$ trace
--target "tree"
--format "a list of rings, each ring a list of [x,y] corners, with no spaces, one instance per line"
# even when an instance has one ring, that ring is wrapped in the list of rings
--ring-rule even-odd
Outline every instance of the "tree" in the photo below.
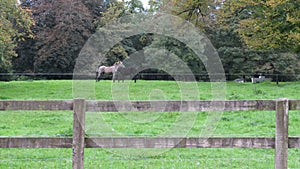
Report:
[[[227,47],[228,48],[243,48],[244,46],[243,40],[241,38],[233,28],[227,28],[217,27],[217,26],[213,28],[206,28],[205,31],[206,34],[216,49]]]
[[[243,39],[249,48],[256,49],[260,49],[267,50],[272,49],[274,50],[300,52],[300,6],[298,1],[291,0],[279,1],[270,0],[266,1],[243,0],[239,1],[225,1],[222,9],[220,14],[222,23],[228,24],[237,28],[236,30]]]
[[[30,17],[30,10],[24,9],[17,5],[15,0],[8,0],[4,1],[0,1],[0,72],[3,73],[11,72],[12,63],[11,62],[12,58],[17,56],[17,54],[14,49],[15,49],[17,42],[23,41],[27,38],[32,38],[32,33],[30,28],[34,23]]]
[[[122,18],[126,18],[126,16],[138,13],[140,14],[146,11],[145,10],[140,0],[132,0],[130,1],[116,1],[108,5],[107,11],[101,13],[103,17],[102,17],[98,26],[98,29],[101,29],[101,31],[105,31],[109,36],[112,30],[104,30],[103,26],[107,24],[114,27],[114,23],[118,23],[127,24],[126,21],[122,21]],[[139,34],[141,35],[137,35],[123,39],[120,42],[110,49],[110,51],[106,53],[106,60],[104,64],[111,65],[117,61],[126,59],[132,54],[143,49],[143,47],[149,45],[151,41],[151,35],[143,34]],[[116,30],[119,31],[115,34],[123,34],[121,33],[129,30],[123,30],[118,27]],[[114,36],[113,34],[111,37],[104,40],[108,41],[112,41]],[[104,38],[99,36],[98,38]],[[109,44],[111,42],[106,42]]]
[[[98,26],[99,27],[101,28],[102,27],[106,24],[113,23],[111,22],[116,22],[120,18],[124,16],[136,13],[140,13],[145,12],[145,10],[141,1],[139,0],[133,0],[127,1],[125,2],[124,0],[122,1],[113,1],[108,4],[107,5],[107,10],[101,12],[102,17]]]
[[[125,2],[127,10],[131,13],[135,13],[138,12],[140,13],[145,11],[145,10],[141,1],[139,0],[129,0],[131,1],[127,1]]]
[[[186,64],[189,68],[190,71],[194,73],[200,73],[202,74],[206,72],[204,64],[196,54],[182,42],[174,38],[169,37],[161,35],[154,35],[153,40],[151,44],[146,50],[145,52],[147,56],[152,56],[150,57],[146,57],[146,60],[149,65],[147,65],[147,67],[151,67],[151,65],[164,65],[163,69],[164,68],[167,69],[173,72],[174,73],[187,73],[185,69],[181,69],[180,65],[174,60],[180,59],[182,63]],[[169,60],[171,59],[172,61]]]
[[[87,40],[95,31],[101,17],[101,12],[106,10],[107,6],[111,1],[107,1],[91,0],[87,1],[83,0],[21,0],[22,6],[32,10],[32,17],[36,24],[30,28],[35,36],[34,40],[26,38],[24,42],[18,43],[16,50],[18,57],[14,59],[14,70],[18,72],[56,73],[72,73],[76,59],[83,46]]]
[[[169,12],[186,20],[193,23],[196,27],[202,28],[203,31],[205,27],[211,27],[215,24],[216,18],[216,12],[220,5],[222,1],[218,0],[206,0],[202,1],[196,0],[172,0],[168,1],[163,1],[165,5],[162,4],[162,10]]]
[[[50,73],[69,73],[73,72],[75,61],[81,49],[87,40],[95,30],[95,27],[93,23],[93,16],[91,11],[79,0],[37,0],[40,2],[33,5],[34,17],[36,21],[36,39],[37,55],[35,59],[34,66],[35,72]]]
[[[149,8],[147,12],[155,12],[160,11],[161,7],[163,3],[163,1],[159,0],[149,0],[148,5],[149,3]]]

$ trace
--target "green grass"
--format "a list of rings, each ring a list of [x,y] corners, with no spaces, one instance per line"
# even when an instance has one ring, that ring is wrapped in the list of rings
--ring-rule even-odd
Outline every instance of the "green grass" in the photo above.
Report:
[[[150,149],[85,149],[85,168],[92,168],[274,168],[274,149],[162,149],[158,150]],[[150,136],[179,134],[190,136],[199,136],[210,124],[206,122],[209,112],[192,113],[185,117],[181,112],[159,113],[96,113],[86,112],[86,132],[88,136]],[[102,81],[97,84],[93,81],[87,82],[94,86],[94,93],[87,93],[89,99],[113,100],[112,93],[125,92],[124,96],[128,96],[130,100],[171,100],[194,99],[209,100],[215,97],[214,92],[219,91],[209,82],[200,82],[196,84],[187,82],[177,83],[173,81],[142,81],[130,82],[123,84],[113,84],[109,81]],[[72,112],[68,111],[0,111],[0,136],[26,136],[33,137],[72,136]],[[275,111],[238,111],[236,112],[223,112],[215,123],[217,128],[210,134],[214,136],[233,137],[273,137],[275,132]],[[0,149],[0,168],[71,168],[72,149]],[[30,100],[73,99],[73,82],[68,80],[54,81],[24,81],[0,82],[0,99]],[[227,82],[225,93],[227,100],[261,99],[274,99],[279,98],[300,99],[300,82],[290,82],[280,83],[279,87],[275,83],[269,82],[256,84]],[[289,118],[289,136],[300,136],[300,111],[290,111]],[[289,149],[289,168],[300,168],[300,149]],[[125,99],[125,97],[113,97],[117,100]],[[183,132],[178,128],[186,128]],[[175,129],[166,133],[170,128]]]
[[[73,87],[73,82],[70,80],[61,80],[57,81],[53,80],[50,81],[44,80],[38,81],[22,81],[0,82],[0,99],[12,99],[27,100],[40,99],[44,100],[57,99],[73,99],[73,95],[72,91]],[[247,83],[243,83],[227,82],[225,86],[226,99],[231,100],[260,99],[273,99],[280,98],[299,99],[300,95],[300,81],[298,82],[281,82],[279,86],[272,82],[267,82],[255,84]],[[151,96],[155,98],[155,91],[166,96],[158,98],[164,98],[170,100],[181,100],[183,94],[178,85],[181,84],[186,87],[194,87],[194,83],[169,81],[145,81],[141,80],[136,83],[130,82],[128,83],[129,93],[129,98],[132,100],[149,100]],[[111,81],[101,81],[97,83],[94,81],[90,81],[82,84],[91,83],[95,88],[95,98],[102,100],[112,100],[112,91],[117,92],[118,83],[111,84]],[[211,88],[212,84],[208,82],[200,82],[195,84],[197,88],[183,90],[187,92],[192,91],[192,92],[196,91],[200,94],[197,96],[202,100],[207,100],[212,99],[212,90],[217,90]],[[125,84],[119,83],[120,87],[126,86]],[[121,90],[125,90],[122,87]]]

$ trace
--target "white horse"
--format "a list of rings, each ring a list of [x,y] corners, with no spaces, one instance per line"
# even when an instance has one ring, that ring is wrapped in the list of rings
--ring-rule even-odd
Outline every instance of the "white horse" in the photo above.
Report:
[[[96,72],[96,81],[100,81],[100,77],[102,73],[112,73],[113,75],[113,76],[112,80],[115,81],[115,77],[119,67],[124,68],[125,68],[124,64],[120,61],[116,62],[115,61],[114,65],[109,67],[105,66],[99,66]]]

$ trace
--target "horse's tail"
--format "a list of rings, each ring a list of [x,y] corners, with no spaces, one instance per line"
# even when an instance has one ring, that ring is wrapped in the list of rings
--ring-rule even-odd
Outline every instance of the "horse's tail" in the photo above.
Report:
[[[99,69],[101,65],[99,65],[96,71],[96,79],[95,77],[96,81],[99,81],[98,77],[99,73]]]
[[[98,80],[98,69],[96,72],[96,78],[95,78],[97,82]]]

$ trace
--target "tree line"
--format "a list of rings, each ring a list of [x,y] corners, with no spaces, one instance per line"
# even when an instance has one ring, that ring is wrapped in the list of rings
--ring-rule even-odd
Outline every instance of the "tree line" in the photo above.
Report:
[[[116,21],[121,17],[135,13],[145,14],[149,12],[164,12],[180,17],[192,23],[207,36],[217,51],[224,67],[225,73],[232,74],[231,79],[243,74],[274,74],[287,75],[284,80],[299,80],[300,64],[300,4],[293,0],[280,1],[268,0],[264,1],[248,0],[235,1],[231,0],[150,0],[148,9],[144,8],[140,0],[122,1],[110,0],[21,0],[19,5],[16,0],[0,1],[0,73],[72,73],[76,59],[84,45],[91,36],[109,22]],[[193,73],[206,73],[205,67],[193,51],[176,39],[156,34],[140,34],[122,40],[109,51],[103,64],[110,65],[119,60],[123,60],[129,57],[134,53],[150,47],[142,53],[147,60],[147,54],[157,52],[150,49],[161,46],[180,57],[189,67]],[[1,80],[9,79],[9,76],[1,76]],[[146,70],[150,72],[160,72],[160,70]],[[164,58],[154,60],[158,62]]]

